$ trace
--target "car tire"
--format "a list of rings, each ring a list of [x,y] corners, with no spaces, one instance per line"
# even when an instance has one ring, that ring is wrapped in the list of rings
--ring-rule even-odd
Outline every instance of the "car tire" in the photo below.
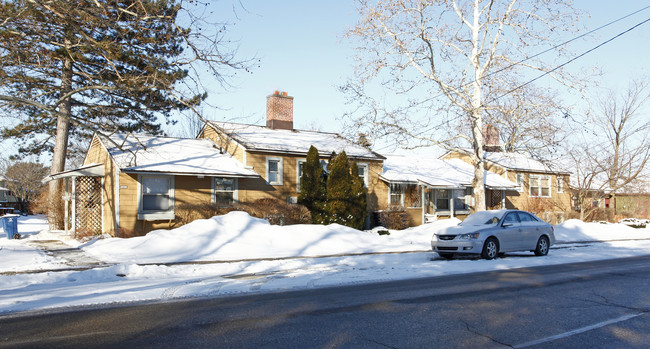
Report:
[[[438,253],[440,256],[441,257],[445,259],[451,259],[455,256],[454,255],[453,253]]]
[[[536,256],[544,256],[548,254],[550,245],[548,237],[544,236],[541,236],[538,241],[534,252]]]
[[[497,258],[499,254],[499,246],[498,242],[495,238],[491,237],[492,238],[488,238],[485,242],[482,250],[481,257],[485,259],[490,260]]]

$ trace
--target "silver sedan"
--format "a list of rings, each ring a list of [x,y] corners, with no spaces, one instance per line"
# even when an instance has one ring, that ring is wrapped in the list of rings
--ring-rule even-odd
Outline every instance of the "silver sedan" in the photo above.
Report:
[[[480,211],[472,214],[456,226],[448,227],[434,234],[431,243],[433,251],[438,253],[443,258],[452,258],[456,255],[479,255],[486,259],[495,259],[500,253],[518,251],[532,251],[538,256],[543,256],[548,254],[550,246],[555,243],[554,229],[552,225],[543,221],[530,212],[516,210],[490,210],[488,211]]]

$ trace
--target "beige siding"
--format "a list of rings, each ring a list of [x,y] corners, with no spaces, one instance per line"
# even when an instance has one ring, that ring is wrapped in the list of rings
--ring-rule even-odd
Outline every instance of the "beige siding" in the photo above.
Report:
[[[236,159],[243,164],[247,165],[245,159],[245,150],[235,142],[229,138],[225,137],[220,134],[210,125],[206,125],[206,126],[201,133],[197,138],[206,138],[211,140],[227,153],[232,155]]]
[[[151,221],[146,221],[138,219],[138,203],[140,194],[138,191],[138,174],[123,174],[120,178],[120,236],[125,237],[142,235],[154,229],[168,229],[174,227],[173,222],[169,220]],[[195,176],[174,176],[174,208],[184,204],[210,204],[212,200],[212,188],[211,177],[199,178]]]
[[[517,172],[523,174],[524,184],[524,190],[520,192],[518,191],[506,191],[506,208],[516,209],[520,209],[536,213],[541,218],[555,224],[559,222],[558,216],[564,215],[566,216],[571,209],[571,196],[568,185],[569,175],[559,175],[563,180],[563,192],[558,194],[557,179],[558,175],[554,174],[526,172],[518,172],[510,171],[508,174],[508,179],[516,183]],[[547,176],[550,178],[550,197],[536,197],[530,196],[530,175]]]
[[[559,222],[561,216],[566,216],[571,209],[571,195],[569,191],[569,175],[559,175],[563,180],[563,193],[557,193],[557,175],[548,173],[523,172],[509,171],[497,165],[490,163],[486,163],[486,170],[496,173],[516,183],[517,172],[523,174],[524,178],[524,190],[520,192],[515,190],[511,191],[506,191],[506,208],[513,209],[520,209],[536,213],[541,218],[555,224]],[[551,183],[551,197],[530,197],[530,175],[549,176]],[[471,164],[471,159],[469,155],[458,152],[450,152],[443,157],[446,159],[459,159]]]

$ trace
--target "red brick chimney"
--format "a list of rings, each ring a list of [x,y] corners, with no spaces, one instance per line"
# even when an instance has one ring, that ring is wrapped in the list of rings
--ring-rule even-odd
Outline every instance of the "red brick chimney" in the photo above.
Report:
[[[493,125],[488,124],[482,129],[483,143],[483,150],[490,152],[498,152],[502,150],[499,144],[500,140],[499,139],[499,130]]]
[[[266,126],[272,129],[280,129],[293,130],[293,97],[287,95],[287,92],[273,91],[275,92],[267,97],[267,117]]]

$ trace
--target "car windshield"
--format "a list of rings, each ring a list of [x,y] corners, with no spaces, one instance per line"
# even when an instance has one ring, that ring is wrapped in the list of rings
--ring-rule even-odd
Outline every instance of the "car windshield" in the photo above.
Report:
[[[472,214],[462,221],[459,225],[466,226],[491,225],[494,224],[499,223],[500,219],[502,215],[502,212],[494,211],[479,211],[481,212],[476,212]]]

